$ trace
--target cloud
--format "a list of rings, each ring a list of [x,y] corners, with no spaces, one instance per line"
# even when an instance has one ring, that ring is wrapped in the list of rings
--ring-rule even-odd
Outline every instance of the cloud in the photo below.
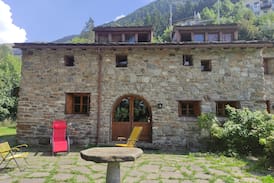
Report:
[[[126,16],[122,14],[122,15],[117,16],[114,20],[115,21],[119,20],[120,19],[125,17]]]
[[[0,19],[0,44],[3,43],[26,42],[25,41],[27,40],[26,35],[26,31],[23,29],[13,24],[12,15],[10,6],[6,4],[1,0],[0,1],[0,10],[1,14]]]

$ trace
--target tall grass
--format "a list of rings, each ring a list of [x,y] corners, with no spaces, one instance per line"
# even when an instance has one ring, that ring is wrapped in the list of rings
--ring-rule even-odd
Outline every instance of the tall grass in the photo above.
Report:
[[[0,127],[12,127],[10,128],[15,127],[16,127],[16,121],[15,121],[8,119],[3,120],[5,121],[0,121]]]

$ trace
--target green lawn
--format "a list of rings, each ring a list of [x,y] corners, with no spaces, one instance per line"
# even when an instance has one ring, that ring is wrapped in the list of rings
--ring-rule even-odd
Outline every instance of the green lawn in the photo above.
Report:
[[[16,135],[16,127],[0,127],[0,137],[3,136]]]
[[[16,137],[15,139],[16,131],[16,123],[11,121],[3,121],[1,122],[0,123],[0,142],[4,142],[7,141],[11,144],[9,145],[16,145]]]

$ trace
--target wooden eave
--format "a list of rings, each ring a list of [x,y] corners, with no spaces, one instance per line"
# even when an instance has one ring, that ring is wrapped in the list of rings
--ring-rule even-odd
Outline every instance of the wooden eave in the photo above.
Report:
[[[99,27],[95,27],[93,30],[93,31],[98,32],[129,32],[127,31],[134,32],[147,31],[151,32],[153,29],[153,27],[151,26],[137,26],[121,27],[106,27],[103,26]]]
[[[135,44],[129,43],[98,43],[86,44],[81,43],[77,44],[69,43],[16,43],[14,44],[14,48],[19,48],[23,50],[26,49],[59,49],[57,48],[74,49],[78,48],[81,49],[98,49],[121,48],[148,48],[146,49],[153,48],[189,48],[193,49],[198,48],[265,48],[265,47],[269,48],[274,47],[274,42],[266,41],[236,41],[232,42],[191,42],[169,43],[133,43]]]
[[[220,25],[213,24],[209,25],[199,25],[183,26],[174,26],[174,31],[178,30],[179,31],[212,31],[225,30],[229,31],[227,30],[234,30],[234,31],[238,30],[238,25],[236,24],[222,24]]]

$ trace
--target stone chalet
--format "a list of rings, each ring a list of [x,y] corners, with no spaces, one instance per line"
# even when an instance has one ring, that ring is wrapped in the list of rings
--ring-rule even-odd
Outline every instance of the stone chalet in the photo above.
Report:
[[[72,145],[105,144],[112,145],[116,141],[118,136],[128,137],[134,126],[143,126],[144,128],[138,145],[142,147],[161,148],[198,148],[201,144],[201,133],[197,123],[197,116],[203,113],[213,112],[220,118],[225,118],[225,105],[230,105],[237,108],[247,107],[253,110],[266,110],[274,113],[274,88],[273,84],[274,74],[274,42],[252,41],[244,41],[238,40],[237,25],[230,25],[224,25],[174,26],[173,42],[165,43],[152,43],[153,33],[152,27],[98,27],[94,29],[96,37],[94,44],[18,43],[14,46],[23,50],[22,63],[22,78],[20,86],[18,112],[17,135],[18,141],[31,144],[48,144],[51,133],[51,127],[53,119],[65,119],[69,125],[68,131],[72,141]]]

